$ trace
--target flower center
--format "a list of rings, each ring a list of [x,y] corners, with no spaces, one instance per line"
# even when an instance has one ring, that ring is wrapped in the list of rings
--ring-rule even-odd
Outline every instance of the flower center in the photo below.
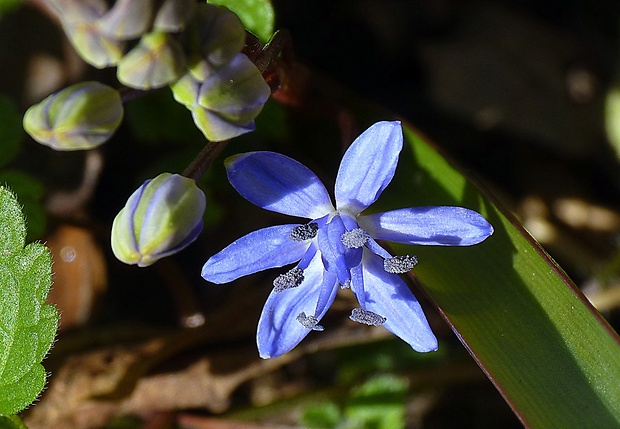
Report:
[[[390,258],[384,259],[384,270],[389,273],[401,274],[409,271],[419,262],[415,256],[406,255],[404,256],[397,256]]]
[[[360,228],[356,228],[342,234],[341,239],[342,243],[348,248],[353,249],[363,247],[370,238],[370,236],[364,229]]]
[[[372,326],[381,326],[386,322],[386,318],[378,314],[371,311],[360,308],[354,308],[349,318],[353,321],[364,324]]]
[[[313,222],[306,224],[297,226],[293,228],[289,236],[291,240],[299,242],[314,238],[317,234],[319,228],[317,223]]]
[[[324,327],[318,324],[318,319],[313,315],[308,315],[304,312],[302,312],[297,316],[296,320],[300,323],[306,328],[312,330],[319,331],[323,331]]]
[[[303,270],[297,267],[295,267],[286,273],[280,275],[273,280],[274,290],[275,293],[280,293],[285,290],[297,287],[303,282],[304,278]]]

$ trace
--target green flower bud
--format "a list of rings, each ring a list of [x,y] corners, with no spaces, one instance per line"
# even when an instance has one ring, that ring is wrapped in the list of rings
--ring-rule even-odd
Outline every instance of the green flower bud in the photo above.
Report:
[[[121,123],[123,115],[123,107],[120,95],[116,90],[99,82],[89,81],[79,83],[66,88],[55,93],[29,108],[24,115],[23,124],[24,128],[35,140],[56,150],[73,150],[90,149],[100,145],[109,139]]]
[[[116,0],[111,9],[99,19],[98,24],[102,33],[111,38],[118,40],[126,40],[138,38],[150,28],[152,22],[151,18],[153,11],[153,0]]]
[[[227,65],[242,49],[245,43],[245,29],[237,16],[224,7],[205,4],[198,4],[191,26],[186,33],[190,50],[194,53],[189,64],[190,70],[195,79],[201,81],[205,79],[216,69]]]
[[[66,22],[74,23],[83,22],[81,23],[94,21],[105,14],[109,8],[105,0],[47,0],[46,2],[56,14],[61,21]]]
[[[116,217],[113,223],[111,237],[111,244],[113,252],[120,261],[129,264],[136,264],[141,267],[148,266],[162,258],[178,252],[194,241],[202,230],[203,224],[202,218],[206,204],[204,193],[199,189],[193,180],[177,174],[163,173],[152,180],[148,180],[130,196],[125,206]]]
[[[196,3],[194,0],[164,0],[157,13],[153,25],[157,30],[171,32],[178,32],[183,30],[195,11]]]
[[[125,46],[123,42],[107,35],[102,30],[99,20],[105,15],[108,9],[105,0],[48,0],[55,11],[69,40],[79,55],[88,63],[98,68],[103,68],[115,65],[123,55]]]
[[[231,139],[255,130],[255,125],[252,120],[244,124],[236,124],[227,120],[216,113],[199,106],[191,110],[193,120],[196,125],[209,141],[221,141]]]
[[[270,95],[270,89],[255,66],[245,55],[240,53],[227,65],[209,76],[204,82],[199,82],[189,72],[171,86],[175,99],[186,106],[192,113],[193,121],[209,141],[220,141],[230,139],[254,130],[254,120],[259,114]]]
[[[218,113],[225,119],[233,123],[240,125],[249,123],[259,114],[271,93],[270,88],[252,61],[245,55],[241,53],[234,57],[228,65],[210,76],[202,83],[198,99],[198,104],[207,109]]]
[[[182,76],[182,77],[172,84],[170,86],[174,98],[177,102],[182,104],[191,110],[193,106],[198,105],[197,101],[200,90],[201,82],[197,81],[189,72]]]
[[[162,87],[178,79],[185,69],[185,58],[182,47],[176,39],[168,33],[156,31],[145,35],[141,38],[140,43],[121,59],[117,71],[117,79],[126,86],[144,90]]]

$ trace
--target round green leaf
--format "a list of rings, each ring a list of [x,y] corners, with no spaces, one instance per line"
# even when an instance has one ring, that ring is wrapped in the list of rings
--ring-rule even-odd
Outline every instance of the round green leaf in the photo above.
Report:
[[[210,0],[209,3],[224,6],[236,14],[237,14],[246,29],[254,34],[264,43],[270,39],[274,31],[275,14],[270,0]]]
[[[9,415],[21,411],[33,402],[45,386],[46,372],[40,362],[48,352],[54,340],[57,329],[59,316],[56,308],[45,303],[52,280],[52,259],[49,250],[40,243],[32,243],[24,248],[25,222],[19,204],[13,194],[5,186],[0,186],[0,295],[2,302],[0,309],[0,415]]]

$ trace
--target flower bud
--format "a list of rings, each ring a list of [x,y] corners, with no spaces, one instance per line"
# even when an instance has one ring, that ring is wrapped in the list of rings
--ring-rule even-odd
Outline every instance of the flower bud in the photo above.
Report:
[[[259,114],[271,93],[270,88],[253,62],[244,54],[240,53],[232,59],[230,63],[203,81],[198,98],[198,104],[207,109],[219,113],[221,117],[235,124],[240,125],[248,124]]]
[[[185,35],[189,49],[193,53],[189,66],[190,71],[195,79],[201,81],[205,79],[217,69],[226,65],[241,51],[245,43],[246,34],[245,29],[239,18],[235,14],[224,7],[207,4],[198,4],[191,27],[187,31]]]
[[[182,47],[176,39],[168,33],[157,31],[143,35],[138,45],[120,60],[117,71],[117,77],[120,82],[129,87],[145,90],[162,87],[178,79],[185,67],[185,57]]]
[[[108,11],[106,0],[47,0],[56,13],[70,42],[83,60],[100,69],[110,66],[116,65],[123,55],[125,43],[105,34],[100,23],[100,19],[105,16]]]
[[[113,252],[120,261],[129,264],[136,264],[141,267],[148,266],[162,258],[178,252],[194,241],[202,230],[203,224],[202,218],[206,204],[205,196],[192,179],[177,174],[163,173],[152,180],[148,180],[130,196],[125,206],[116,217],[112,225],[111,242]]]
[[[197,101],[200,90],[201,82],[195,79],[190,73],[185,73],[182,77],[172,84],[170,86],[174,98],[177,102],[182,104],[190,110],[199,103]]]
[[[160,31],[174,32],[178,32],[183,30],[190,19],[193,16],[196,5],[195,0],[164,0],[156,14],[155,19],[153,24],[154,28]]]
[[[90,81],[76,84],[54,93],[28,109],[24,115],[23,124],[24,128],[35,140],[56,150],[73,150],[90,149],[100,145],[109,139],[121,123],[123,115],[122,101],[118,92],[112,88],[98,82]]]
[[[258,69],[245,54],[240,53],[226,66],[211,74],[203,83],[196,80],[190,72],[171,85],[175,99],[186,106],[192,113],[193,120],[208,140],[215,141],[230,139],[254,130],[254,120],[261,111],[271,92]]]
[[[115,40],[128,40],[140,37],[143,34],[150,28],[152,20],[153,8],[153,0],[116,0],[112,8],[99,18],[97,23],[100,31],[108,37]]]

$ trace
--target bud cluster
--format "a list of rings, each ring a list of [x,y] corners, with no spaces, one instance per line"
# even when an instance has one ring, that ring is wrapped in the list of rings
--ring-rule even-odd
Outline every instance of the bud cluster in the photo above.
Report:
[[[241,52],[245,45],[246,32],[239,18],[225,7],[187,0],[117,0],[110,9],[105,0],[46,0],[57,15],[70,42],[85,61],[98,68],[117,67],[117,77],[120,83],[134,90],[145,91],[171,86],[175,99],[189,109],[196,125],[210,142],[226,140],[254,130],[254,121],[272,92],[257,67]],[[30,109],[24,120],[24,127],[35,140],[59,150],[91,149],[105,142],[114,134],[123,116],[122,102],[118,90],[93,82],[77,84],[53,94]]]
[[[82,150],[95,148],[105,142],[116,132],[124,116],[123,102],[142,92],[170,87],[176,100],[189,109],[197,126],[210,142],[221,142],[254,130],[254,120],[272,93],[258,67],[242,52],[246,43],[246,31],[238,16],[225,7],[189,0],[44,0],[58,18],[69,41],[83,60],[97,68],[116,67],[117,80],[126,87],[121,91],[95,81],[78,83],[58,91],[27,110],[23,120],[24,128],[35,140],[56,150]],[[202,218],[206,203],[204,194],[196,185],[199,167],[194,175],[193,170],[186,170],[187,178],[177,174],[163,173],[147,181],[131,195],[126,205],[117,216],[112,227],[112,248],[117,258],[125,263],[147,266],[161,258],[177,252],[195,240],[202,228]]]

